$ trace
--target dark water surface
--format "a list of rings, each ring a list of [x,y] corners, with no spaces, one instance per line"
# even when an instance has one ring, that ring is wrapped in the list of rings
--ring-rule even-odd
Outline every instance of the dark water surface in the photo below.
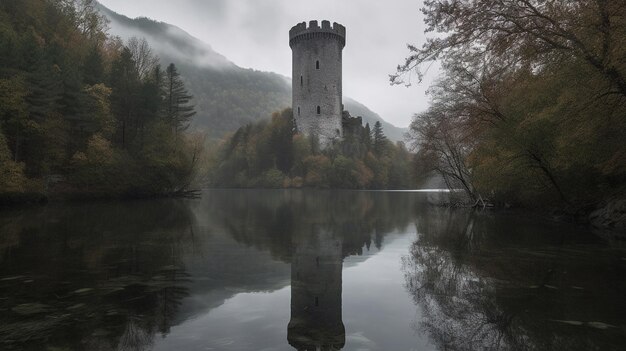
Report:
[[[610,242],[593,235],[585,228],[506,214],[479,213],[430,207],[426,200],[434,194],[376,192],[213,190],[204,193],[202,199],[68,204],[0,213],[0,349],[13,350],[356,350],[469,350],[492,349],[533,350],[626,350],[626,251],[623,242]]]

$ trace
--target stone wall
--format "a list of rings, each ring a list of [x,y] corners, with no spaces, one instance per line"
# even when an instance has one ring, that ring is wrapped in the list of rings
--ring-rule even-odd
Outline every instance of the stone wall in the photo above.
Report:
[[[317,21],[310,21],[308,28],[304,22],[293,27],[290,32],[290,46],[292,50],[292,106],[297,127],[299,132],[309,135],[315,135],[319,138],[322,148],[336,139],[340,139],[343,133],[341,120],[343,108],[342,101],[342,51],[345,44],[345,28],[336,23],[331,27],[329,21],[323,21],[320,28]]]

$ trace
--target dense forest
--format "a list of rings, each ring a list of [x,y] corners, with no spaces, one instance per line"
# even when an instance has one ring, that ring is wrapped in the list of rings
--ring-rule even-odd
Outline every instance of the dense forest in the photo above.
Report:
[[[385,135],[380,122],[376,122],[373,128],[359,124],[344,129],[344,139],[321,149],[317,138],[300,134],[296,132],[291,108],[273,114],[271,121],[247,125],[242,127],[213,150],[209,168],[208,181],[212,186],[252,188],[256,187],[277,188],[299,188],[303,187],[353,189],[406,189],[414,186],[414,178],[411,165],[413,158],[402,142],[392,143]]]
[[[407,83],[412,79],[419,79],[434,59],[442,63],[443,76],[431,89],[432,104],[429,110],[416,116],[411,126],[411,137],[417,150],[420,173],[438,172],[454,188],[463,189],[471,199],[539,207],[544,206],[564,208],[584,214],[608,199],[624,198],[626,183],[626,9],[623,1],[586,0],[570,1],[513,1],[473,0],[469,1],[425,1],[423,11],[429,32],[437,32],[421,48],[409,44],[410,56],[391,79],[392,83]]]
[[[107,22],[95,9],[93,0],[3,0],[0,4],[0,164],[0,191],[5,201],[17,197],[59,193],[69,196],[151,196],[184,192],[190,184],[203,142],[201,138],[185,132],[195,111],[176,66],[172,63],[163,69],[145,40],[133,39],[126,42],[106,34]]]

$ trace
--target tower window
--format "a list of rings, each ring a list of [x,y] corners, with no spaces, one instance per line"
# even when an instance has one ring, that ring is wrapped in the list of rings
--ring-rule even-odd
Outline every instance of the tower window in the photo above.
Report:
[[[300,107],[297,107],[297,114],[300,115]]]
[[[300,83],[302,87],[303,85],[303,76],[300,77]]]
[[[317,113],[318,115],[321,114],[321,107],[319,106],[317,106]]]
[[[318,69],[319,71],[320,67],[320,62],[319,61],[320,60],[316,61],[316,69]]]

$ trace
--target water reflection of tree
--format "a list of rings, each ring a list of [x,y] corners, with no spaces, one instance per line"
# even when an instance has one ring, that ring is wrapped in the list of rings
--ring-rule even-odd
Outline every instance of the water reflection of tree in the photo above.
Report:
[[[0,248],[0,277],[19,277],[14,280],[0,281],[0,295],[8,297],[0,301],[0,336],[4,347],[9,349],[40,350],[47,346],[72,349],[99,349],[142,350],[149,349],[156,334],[166,334],[173,323],[182,298],[187,295],[187,275],[181,261],[182,251],[189,242],[193,217],[186,206],[173,200],[130,204],[108,203],[53,206],[44,209],[16,212],[0,217],[0,227],[12,229],[7,235],[15,238]]]
[[[448,239],[453,236],[455,240],[449,241],[450,247],[442,247],[423,241],[412,245],[410,258],[405,260],[406,280],[407,288],[422,308],[424,317],[421,327],[428,332],[434,343],[442,349],[471,349],[496,348],[513,343],[517,343],[511,330],[511,317],[499,309],[490,298],[494,294],[489,291],[492,287],[465,264],[462,256],[476,248],[477,239],[473,230],[474,217],[465,213],[458,212],[450,214],[450,218],[430,218],[423,224],[425,232],[437,232]]]
[[[384,236],[393,231],[406,229],[412,220],[415,197],[407,193],[369,192],[346,191],[338,195],[336,191],[252,191],[230,192],[228,196],[206,197],[204,210],[216,223],[220,223],[237,241],[271,252],[273,256],[290,263],[292,250],[292,236],[313,230],[329,232],[343,240],[344,256],[361,254],[364,247],[368,248],[373,244],[380,249]]]
[[[521,350],[593,350],[618,349],[625,341],[623,333],[617,328],[592,323],[596,321],[617,325],[623,324],[624,307],[614,305],[626,291],[624,281],[616,282],[616,277],[623,277],[623,265],[619,263],[619,254],[594,243],[594,239],[574,235],[572,228],[553,226],[498,216],[443,209],[432,209],[420,213],[417,224],[418,238],[411,248],[411,253],[403,261],[407,289],[422,310],[421,321],[415,327],[428,334],[438,348],[444,350],[506,349]],[[588,251],[590,245],[599,252]],[[607,271],[606,266],[620,268]],[[584,243],[586,248],[580,250],[579,245]]]

